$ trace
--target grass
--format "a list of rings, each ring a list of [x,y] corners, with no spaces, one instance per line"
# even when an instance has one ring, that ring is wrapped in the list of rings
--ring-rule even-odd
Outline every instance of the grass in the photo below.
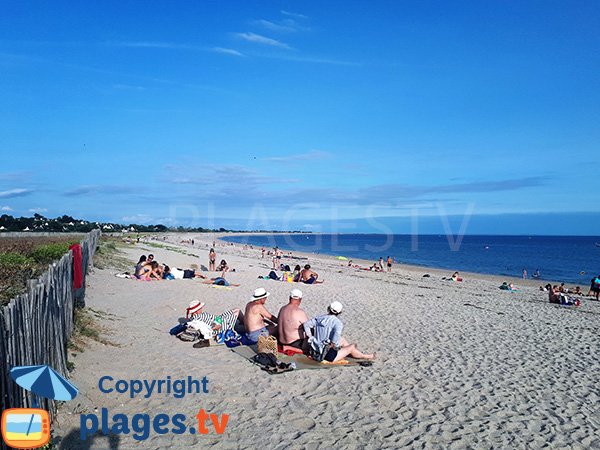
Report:
[[[80,242],[71,236],[65,237],[47,237],[4,238],[0,239],[0,306],[8,304],[12,298],[25,292],[28,280],[39,277],[53,261],[59,260],[68,250],[71,244]]]
[[[131,271],[135,263],[125,256],[124,255],[121,249],[126,246],[123,242],[116,238],[102,236],[100,240],[94,256],[94,267],[101,269],[115,269],[119,271]]]
[[[110,320],[116,320],[116,316],[87,307],[84,308],[76,308],[74,312],[74,329],[70,339],[69,339],[67,347],[71,351],[70,356],[75,357],[77,353],[81,353],[89,346],[90,342],[97,342],[105,345],[118,346],[103,336],[109,332],[100,324],[98,319],[103,318]],[[68,365],[69,370],[74,370],[74,363],[69,360]]]
[[[170,251],[194,257],[199,257],[198,255],[191,253],[187,252],[186,250],[181,248],[159,243],[151,242],[144,242],[144,246],[145,245],[155,248],[164,249]]]

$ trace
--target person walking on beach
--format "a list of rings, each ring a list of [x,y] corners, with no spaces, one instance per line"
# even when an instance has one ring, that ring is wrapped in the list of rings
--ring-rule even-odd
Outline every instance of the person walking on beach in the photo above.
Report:
[[[387,258],[387,271],[390,272],[392,271],[392,259],[389,255]]]
[[[383,260],[383,259],[381,256],[379,259],[379,265],[380,271],[384,271]]]
[[[303,324],[308,321],[308,317],[304,311],[300,307],[303,295],[302,291],[298,289],[292,289],[289,299],[289,303],[281,308],[278,315],[278,320],[279,344],[285,345],[300,349],[303,349],[305,343]]]
[[[522,272],[523,279],[527,279],[527,270],[524,268]]]
[[[271,314],[264,306],[270,294],[263,288],[259,288],[254,291],[253,297],[246,306],[244,317],[244,324],[246,332],[246,338],[253,343],[257,343],[259,336],[264,335],[266,336],[275,334],[278,321],[277,317]]]
[[[599,300],[600,296],[600,274],[592,280],[592,289],[591,289],[595,296],[595,300]]]
[[[211,248],[209,252],[209,271],[216,271],[216,258],[217,256],[215,251],[214,248]]]
[[[261,259],[264,259],[265,255],[265,247],[263,246],[261,250]]]
[[[359,351],[356,344],[351,344],[341,336],[343,328],[343,324],[338,317],[342,313],[343,306],[339,301],[333,301],[328,308],[328,314],[316,317],[307,321],[303,324],[304,332],[307,337],[310,348],[311,357],[318,361],[336,362],[348,356],[357,359],[374,359],[376,355],[363,353]],[[313,335],[313,327],[315,331]]]

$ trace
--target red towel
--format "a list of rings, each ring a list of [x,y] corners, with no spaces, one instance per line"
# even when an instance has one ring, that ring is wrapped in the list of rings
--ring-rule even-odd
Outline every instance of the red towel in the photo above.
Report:
[[[69,247],[73,254],[73,289],[75,290],[80,289],[83,285],[82,250],[80,244],[75,244]]]

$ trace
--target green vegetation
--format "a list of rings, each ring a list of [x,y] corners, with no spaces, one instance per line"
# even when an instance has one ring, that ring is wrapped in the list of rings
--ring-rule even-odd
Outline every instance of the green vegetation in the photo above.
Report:
[[[128,246],[118,239],[103,235],[102,234],[94,256],[94,267],[101,269],[115,269],[119,271],[131,271],[135,263],[123,255],[122,248]]]
[[[76,308],[74,312],[74,329],[68,344],[68,349],[72,351],[71,356],[76,356],[76,352],[83,352],[91,340],[106,345],[117,346],[102,336],[107,332],[99,323],[98,319],[102,318],[110,320],[115,320],[115,316],[104,312],[98,311],[88,307],[83,308]]]
[[[77,242],[68,241],[64,243],[54,243],[43,245],[37,247],[32,251],[30,256],[39,264],[50,264],[54,261],[61,259],[63,255],[69,251],[69,247]]]
[[[0,238],[0,306],[6,304],[14,297],[25,292],[28,280],[40,276],[52,262],[60,259],[68,250],[69,246],[79,241],[71,235],[45,238],[36,237],[28,238]]]
[[[199,257],[198,255],[191,253],[187,252],[187,250],[185,249],[172,246],[164,244],[152,242],[144,242],[144,245],[156,248],[164,249],[170,251],[186,255],[194,257]]]

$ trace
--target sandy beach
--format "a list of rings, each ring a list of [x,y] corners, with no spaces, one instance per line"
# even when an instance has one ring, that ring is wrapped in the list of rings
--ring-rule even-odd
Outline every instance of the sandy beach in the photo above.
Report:
[[[242,286],[228,288],[208,286],[197,280],[143,282],[114,277],[116,270],[96,270],[89,276],[86,303],[97,315],[109,345],[92,342],[85,351],[70,359],[76,364],[71,380],[80,390],[79,397],[61,407],[53,434],[61,437],[60,449],[182,449],[196,447],[285,449],[290,448],[428,448],[450,449],[477,448],[600,448],[597,375],[600,371],[598,337],[600,304],[586,298],[576,310],[548,304],[547,294],[539,291],[536,283],[465,273],[463,283],[441,281],[447,271],[395,265],[392,274],[357,271],[330,257],[306,255],[314,270],[326,281],[321,285],[300,285],[256,278],[269,273],[271,258],[260,259],[260,250],[218,242],[217,261],[225,259],[236,271],[227,275],[228,280]],[[291,288],[300,287],[304,293],[302,305],[309,317],[325,313],[327,305],[335,300],[343,303],[344,336],[366,352],[376,351],[379,357],[372,367],[335,367],[325,370],[297,370],[272,377],[223,346],[196,349],[168,334],[194,298],[206,302],[206,311],[216,313],[236,307],[243,308],[257,287],[265,287],[271,294],[265,306],[274,314],[286,303]],[[158,434],[151,431],[147,440],[138,442],[130,435],[98,435],[80,440],[80,414],[100,414],[103,408],[114,414],[187,414],[186,425],[195,423],[194,416],[201,407],[209,413],[230,415],[224,434]],[[175,398],[172,394],[155,394],[148,398],[100,392],[98,383],[101,376],[111,376],[114,380],[208,378],[208,393]],[[125,250],[133,265],[141,254],[153,253],[159,262],[182,268],[208,263],[208,250],[215,235],[170,235],[164,244],[182,249],[186,254],[141,243]],[[521,290],[513,293],[497,289],[502,281],[515,282]],[[195,246],[179,242],[194,237]],[[293,267],[297,261],[284,258],[283,262]]]

